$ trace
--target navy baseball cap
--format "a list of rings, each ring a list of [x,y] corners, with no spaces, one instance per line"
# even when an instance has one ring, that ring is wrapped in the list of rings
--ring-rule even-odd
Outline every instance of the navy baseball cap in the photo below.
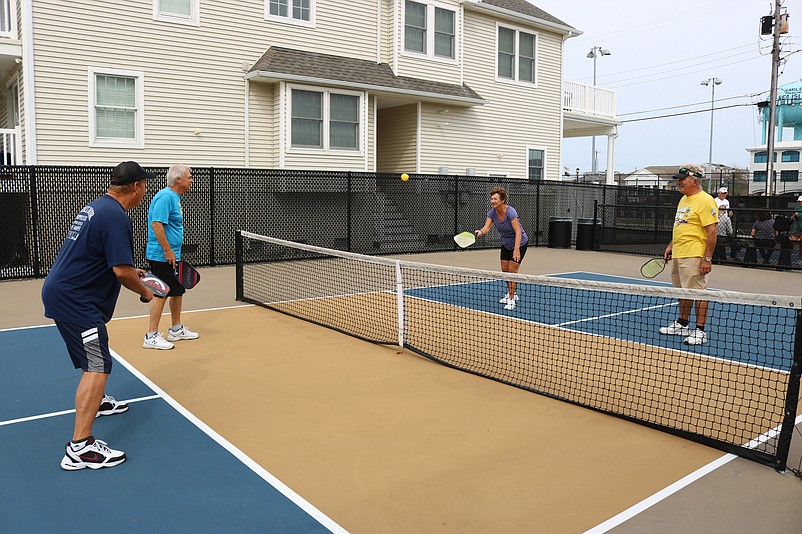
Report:
[[[151,179],[156,177],[154,173],[146,171],[136,162],[132,161],[125,161],[116,166],[112,171],[111,184],[114,185],[125,185],[145,179]]]

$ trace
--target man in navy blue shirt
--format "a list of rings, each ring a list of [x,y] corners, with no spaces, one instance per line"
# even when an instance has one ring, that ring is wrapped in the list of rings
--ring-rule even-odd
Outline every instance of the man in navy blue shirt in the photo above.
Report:
[[[76,393],[76,412],[73,438],[66,445],[61,467],[66,470],[93,469],[116,466],[126,460],[124,452],[111,449],[106,443],[91,436],[95,417],[125,412],[128,406],[105,394],[105,386],[112,367],[106,324],[112,317],[121,285],[138,294],[143,300],[150,301],[153,297],[152,291],[140,282],[145,272],[134,267],[132,224],[126,212],[140,203],[146,191],[147,179],[156,177],[134,161],[126,161],[114,168],[107,193],[84,207],[76,217],[43,285],[42,296],[46,317],[53,318],[75,367],[83,371]]]

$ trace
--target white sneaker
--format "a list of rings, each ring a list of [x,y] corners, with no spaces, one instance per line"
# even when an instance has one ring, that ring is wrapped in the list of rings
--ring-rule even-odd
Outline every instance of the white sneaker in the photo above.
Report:
[[[96,414],[96,418],[102,416],[108,416],[126,412],[128,409],[127,403],[118,401],[113,397],[104,394],[102,401]]]
[[[143,348],[150,349],[171,350],[175,345],[164,339],[164,338],[160,332],[157,332],[155,336],[151,338],[145,336],[143,344]]]
[[[706,343],[707,339],[706,332],[697,328],[687,337],[682,342],[689,345],[701,345]]]
[[[187,340],[197,339],[200,335],[198,333],[188,330],[184,325],[180,325],[181,327],[178,331],[173,331],[172,329],[168,330],[167,339],[168,341]]]
[[[126,460],[126,456],[124,452],[111,449],[105,441],[95,439],[91,435],[80,449],[74,450],[71,443],[67,443],[65,447],[65,455],[61,462],[62,469],[69,470],[78,470],[86,468],[93,469],[98,469],[106,467],[113,467],[122,463]]]
[[[510,301],[508,294],[503,297],[503,298],[499,300],[499,302],[504,304],[508,304]],[[518,301],[520,300],[518,295],[516,294],[515,293],[513,301]]]
[[[690,327],[681,325],[679,322],[675,321],[666,327],[660,327],[660,334],[671,335],[676,335],[689,336],[691,333]]]
[[[508,301],[504,307],[505,310],[510,310],[515,309],[516,305],[515,301],[514,300],[510,301],[508,299]]]

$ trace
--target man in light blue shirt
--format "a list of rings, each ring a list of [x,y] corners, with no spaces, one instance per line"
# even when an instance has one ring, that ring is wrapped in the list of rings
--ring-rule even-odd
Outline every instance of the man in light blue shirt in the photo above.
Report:
[[[170,289],[166,298],[154,298],[151,302],[149,318],[149,329],[145,336],[143,343],[144,348],[167,350],[174,348],[172,341],[196,339],[200,336],[186,328],[181,322],[181,316],[183,296],[186,290],[178,281],[174,271],[181,258],[184,229],[180,197],[191,189],[193,180],[190,168],[184,165],[172,165],[167,174],[167,186],[158,192],[151,202],[148,214],[148,239],[146,256],[150,263],[151,271],[169,285]],[[167,297],[170,299],[170,311],[172,324],[165,339],[159,331],[159,323]]]

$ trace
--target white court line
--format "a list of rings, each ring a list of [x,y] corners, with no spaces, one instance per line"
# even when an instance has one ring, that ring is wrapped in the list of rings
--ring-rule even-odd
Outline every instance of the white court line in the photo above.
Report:
[[[348,531],[339,525],[291,489],[199,419],[181,405],[112,349],[110,349],[112,356],[122,365],[137,378],[157,393],[150,396],[124,401],[130,403],[161,398],[188,420],[244,464],[248,468],[272,486],[319,523],[330,531],[337,534],[348,534]],[[32,416],[5,421],[0,421],[0,426],[5,426],[13,424],[74,413],[74,409]],[[206,311],[253,306],[249,304],[244,306],[233,306],[203,310],[190,310],[193,311]],[[51,324],[39,326],[16,328],[1,331],[17,330],[55,326]]]
[[[733,454],[727,454],[702,467],[663,489],[604,522],[588,530],[583,534],[602,534],[634,517],[708,474],[739,457]],[[754,440],[750,444],[766,441],[770,435],[776,434],[777,430],[775,429]],[[795,419],[795,427],[802,422],[802,414]]]
[[[672,302],[663,304],[639,308],[630,309],[625,311],[607,314],[603,315],[564,322],[551,325],[551,326],[560,327],[568,325],[591,321],[623,315],[636,313],[673,306],[677,306],[679,302]]]
[[[76,409],[70,409],[61,411],[31,416],[5,421],[0,421],[0,426],[4,426],[24,422],[32,421],[74,413]],[[133,399],[129,399],[122,401],[128,404],[149,400],[158,399],[160,395],[152,395]]]
[[[256,305],[248,303],[248,304],[226,306],[193,310],[182,310],[182,313],[193,313],[241,308],[249,307],[253,307]],[[55,327],[54,321],[46,324],[0,329],[0,332],[5,332],[38,328]],[[146,314],[144,315],[140,315],[117,317],[112,318],[110,321],[115,321],[127,319],[144,318],[150,317]],[[169,315],[169,311],[162,314],[164,315]]]
[[[321,524],[334,533],[349,534],[346,530],[320,511],[249,457],[235,446],[224,438],[186,409],[128,362],[117,353],[110,349],[112,355],[135,376],[152,389],[167,403],[202,431],[239,460],[246,466]]]

